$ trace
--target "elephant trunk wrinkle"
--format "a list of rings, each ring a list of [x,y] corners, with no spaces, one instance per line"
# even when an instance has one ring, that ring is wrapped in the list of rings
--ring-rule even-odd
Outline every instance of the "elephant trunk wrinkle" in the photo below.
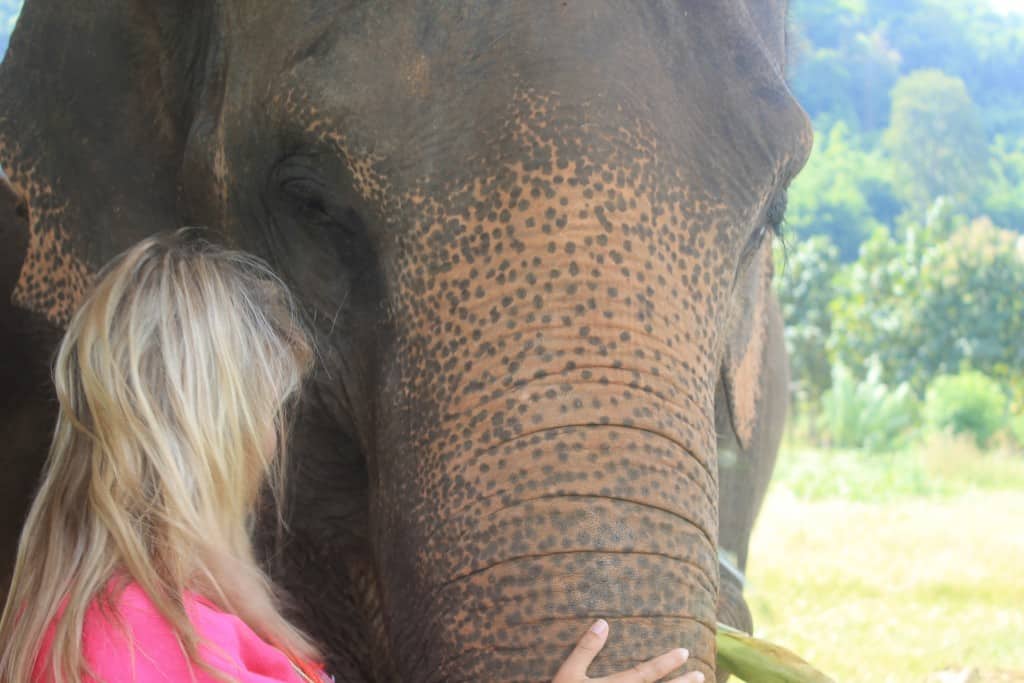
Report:
[[[463,519],[452,519],[430,541],[446,549],[445,570],[439,572],[432,584],[438,586],[448,585],[459,577],[482,573],[506,563],[562,554],[595,555],[645,555],[700,567],[701,588],[713,591],[718,579],[711,532],[705,520],[669,506],[663,501],[607,494],[556,493],[503,502],[499,508],[487,513],[465,511]],[[521,538],[507,543],[495,543],[493,539],[515,534],[516,529],[528,530]],[[694,548],[710,549],[708,557],[698,557]]]
[[[646,394],[650,402],[660,402],[671,405],[674,410],[702,414],[710,403],[713,387],[695,391],[677,377],[645,369],[632,368],[621,364],[585,364],[566,363],[556,370],[542,370],[543,376],[520,380],[504,379],[502,387],[481,398],[473,396],[473,386],[464,387],[458,395],[467,397],[455,404],[455,397],[446,408],[445,419],[460,419],[485,410],[491,410],[493,405],[520,399],[512,408],[529,413],[529,406],[522,400],[524,396],[535,402],[540,400],[548,390],[553,389],[564,395],[563,387],[570,386],[575,390],[589,388],[588,392],[578,391],[578,398],[592,405],[595,399],[601,402],[601,395],[616,391],[624,394],[635,392]],[[705,452],[711,451],[711,428],[708,424],[706,442],[698,448]],[[487,366],[477,365],[475,371],[484,374],[491,369]]]
[[[702,587],[709,592],[715,592],[713,578],[706,567],[686,557],[669,553],[631,549],[623,549],[617,550],[605,549],[591,554],[612,555],[624,555],[658,557],[693,567],[697,580],[701,582]],[[475,568],[453,576],[445,582],[437,587],[439,591],[448,589],[473,576],[487,572],[509,563],[561,555],[577,554],[587,551],[573,550],[553,550],[507,557],[481,567]],[[617,618],[650,618],[666,615],[647,614],[619,614],[605,613],[605,616],[613,616]]]
[[[590,498],[622,501],[661,510],[698,528],[711,546],[714,532],[707,521],[689,514],[689,508],[714,509],[717,502],[716,490],[717,474],[708,464],[710,458],[697,456],[693,448],[663,432],[640,425],[588,422],[584,423],[563,423],[523,433],[463,456],[461,463],[450,465],[449,475],[471,485],[476,493],[438,514],[432,528],[423,531],[423,539],[429,544],[444,538],[446,543],[452,543],[452,530],[467,518],[480,524],[515,506],[548,499]],[[615,492],[602,478],[642,478],[646,475],[670,481],[685,481],[699,497],[688,508],[663,497],[660,503],[653,499],[661,485],[655,483]],[[524,490],[524,481],[529,480],[529,471],[517,472],[509,454],[522,453],[523,466],[537,470],[540,474]],[[596,436],[599,444],[587,443],[587,438]],[[567,471],[576,476],[560,476]]]
[[[551,431],[567,431],[577,429],[597,429],[634,430],[647,433],[669,441],[680,448],[687,454],[691,454],[692,450],[687,448],[682,444],[659,432],[634,425],[630,426],[611,424],[605,424],[584,423],[582,424],[570,424],[546,428],[522,434],[512,441],[530,438]],[[507,490],[497,489],[468,502],[465,506],[452,510],[446,520],[457,518],[462,515],[471,507],[508,494]],[[704,474],[709,482],[717,481],[717,474],[708,467],[705,460],[691,455],[692,460],[700,464]],[[528,498],[517,502],[527,502],[555,496],[561,496],[588,495],[568,492],[558,492],[548,495],[541,495],[534,498]],[[485,453],[491,454],[508,444],[502,444],[474,454],[481,458]],[[713,505],[715,501],[709,489],[701,488],[702,492],[706,495],[708,504]],[[666,475],[679,473],[666,471]],[[614,496],[602,495],[606,498],[615,498]]]

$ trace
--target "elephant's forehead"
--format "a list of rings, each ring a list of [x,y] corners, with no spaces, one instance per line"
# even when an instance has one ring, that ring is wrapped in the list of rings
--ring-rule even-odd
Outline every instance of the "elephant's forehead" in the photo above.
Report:
[[[782,159],[765,167],[751,161],[734,163],[735,149],[724,149],[716,160],[711,149],[681,150],[679,143],[649,120],[621,105],[615,117],[599,110],[608,103],[592,100],[566,102],[564,95],[521,85],[489,119],[476,121],[468,128],[418,122],[412,127],[425,135],[419,141],[376,130],[379,125],[347,111],[341,114],[303,90],[292,88],[274,97],[274,106],[309,139],[308,146],[328,145],[347,165],[354,189],[379,221],[396,227],[391,233],[405,238],[430,233],[434,252],[448,247],[452,221],[462,218],[483,221],[504,201],[506,212],[517,211],[523,220],[540,221],[544,213],[568,206],[617,209],[618,201],[626,201],[628,210],[640,210],[642,220],[667,214],[675,233],[692,232],[692,239],[731,245],[750,228],[776,186]]]
[[[405,294],[441,297],[435,306],[424,306],[425,300],[417,300],[416,311],[446,308],[443,293],[480,285],[480,279],[523,277],[521,289],[542,298],[541,283],[553,278],[600,277],[605,284],[668,285],[681,296],[677,310],[699,312],[703,319],[690,322],[712,329],[717,322],[707,304],[724,298],[719,290],[734,270],[742,236],[746,236],[772,188],[764,181],[759,188],[743,188],[749,202],[738,206],[724,201],[707,187],[722,180],[706,180],[701,172],[664,162],[659,150],[659,138],[641,118],[614,129],[597,132],[557,118],[557,97],[520,94],[510,115],[482,164],[467,159],[468,176],[457,180],[426,177],[401,196],[395,280]],[[706,289],[695,302],[688,294],[699,282]]]
[[[690,171],[694,182],[731,207],[749,207],[761,183],[776,181],[806,153],[805,124],[774,61],[735,2],[710,3],[689,9],[664,7],[665,17],[648,7],[626,12],[614,3],[568,3],[562,8],[532,6],[532,13],[514,8],[515,3],[408,2],[348,3],[319,17],[285,8],[263,12],[251,31],[233,31],[233,60],[250,68],[229,70],[228,106],[238,108],[237,126],[251,126],[248,110],[266,108],[266,92],[281,106],[283,92],[299,88],[309,108],[299,120],[344,136],[350,151],[361,150],[393,164],[389,174],[397,190],[406,191],[425,175],[465,179],[469,157],[486,155],[486,146],[500,145],[526,119],[571,133],[556,142],[568,155],[576,145],[609,140],[617,128],[635,129],[639,119],[655,132],[662,164]],[[258,38],[273,27],[292,36],[286,45],[266,46]],[[276,123],[294,126],[294,110],[288,110]]]

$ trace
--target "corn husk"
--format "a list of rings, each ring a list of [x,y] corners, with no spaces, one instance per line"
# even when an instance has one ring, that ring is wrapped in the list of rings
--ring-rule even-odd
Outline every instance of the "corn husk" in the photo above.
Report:
[[[833,679],[827,676],[787,649],[748,635],[719,622],[716,635],[718,668],[725,671],[747,683],[836,683]]]

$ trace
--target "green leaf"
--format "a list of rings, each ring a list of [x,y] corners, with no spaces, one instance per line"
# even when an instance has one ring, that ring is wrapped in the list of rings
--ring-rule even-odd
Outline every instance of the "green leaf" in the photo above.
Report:
[[[748,635],[719,622],[717,629],[716,639],[717,647],[717,667],[748,683],[835,683],[833,679],[827,676],[787,649]]]

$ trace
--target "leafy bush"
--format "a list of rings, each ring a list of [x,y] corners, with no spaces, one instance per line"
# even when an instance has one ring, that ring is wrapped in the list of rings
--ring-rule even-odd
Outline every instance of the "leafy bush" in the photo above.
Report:
[[[862,246],[860,258],[838,277],[834,289],[838,296],[830,303],[831,333],[828,341],[831,358],[864,375],[870,359],[876,359],[882,365],[882,380],[891,386],[906,381],[921,395],[933,377],[955,373],[966,364],[1012,387],[1024,363],[1024,296],[1024,240],[1017,234],[996,227],[986,219],[978,219],[943,236],[945,227],[939,210],[935,223],[922,227],[908,224],[901,242],[884,230],[878,230]]]
[[[831,331],[828,346],[831,359],[853,369],[866,368],[871,360],[881,364],[884,382],[894,384],[913,379],[913,370],[917,367],[916,350],[919,345],[914,337],[915,301],[923,240],[916,237],[900,242],[885,228],[877,228],[862,246],[859,259],[847,268],[835,288],[837,295],[830,303]],[[858,374],[866,374],[866,370],[860,370]]]
[[[1024,415],[1018,415],[1009,419],[1008,424],[1008,429],[1016,444],[1024,452]]]
[[[999,135],[990,147],[991,169],[991,181],[987,187],[982,209],[992,218],[993,222],[1003,228],[1024,232],[1024,138],[1019,138],[1012,142]]]
[[[798,402],[816,405],[822,394],[830,385],[831,365],[826,352],[826,343],[831,331],[831,317],[828,310],[829,301],[835,297],[833,281],[839,268],[838,251],[827,236],[817,235],[804,240],[798,240],[783,252],[779,250],[775,282],[785,324],[785,339],[790,361],[793,392]]]
[[[892,389],[881,381],[881,368],[873,362],[865,379],[861,381],[843,364],[833,365],[832,386],[824,395],[822,401],[821,427],[831,446],[842,448],[860,448],[875,451],[885,451],[900,447],[905,434],[916,422],[918,415],[917,400],[910,387],[904,383]]]
[[[955,434],[968,433],[973,435],[979,447],[986,447],[990,438],[1006,423],[1007,399],[997,382],[981,372],[968,371],[957,375],[942,375],[935,378],[927,389],[924,410],[924,416],[928,425],[937,430],[950,430]]]

